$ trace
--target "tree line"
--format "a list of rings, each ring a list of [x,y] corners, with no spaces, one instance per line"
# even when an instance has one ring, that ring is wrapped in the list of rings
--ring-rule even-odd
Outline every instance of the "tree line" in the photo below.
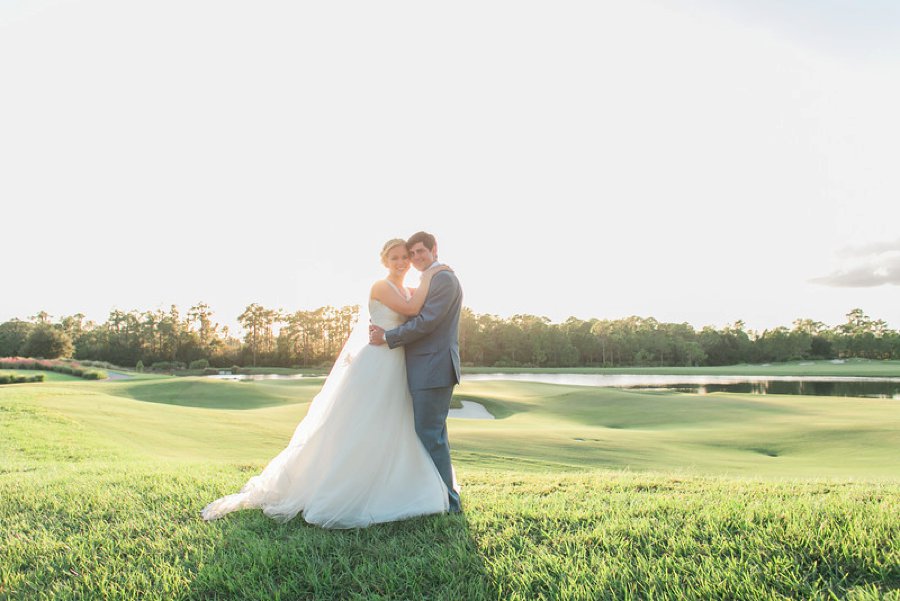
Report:
[[[872,319],[859,308],[849,312],[844,323],[832,326],[810,319],[796,319],[790,327],[782,326],[760,332],[748,329],[740,320],[720,328],[709,326],[698,329],[686,323],[665,323],[651,317],[633,316],[614,320],[569,318],[564,323],[551,323],[547,317],[520,314],[507,318],[463,309],[460,324],[460,352],[464,366],[530,367],[707,366],[812,359],[860,358],[879,359],[900,359],[900,334],[880,319]],[[13,319],[0,324],[0,356],[61,357],[108,362],[119,366],[152,365],[180,366],[203,360],[213,367],[249,366],[328,367],[335,360],[358,316],[358,306],[323,307],[310,311],[287,312],[251,303],[238,317],[240,337],[215,321],[213,312],[207,303],[198,303],[183,313],[173,304],[169,310],[131,311],[112,310],[104,323],[95,323],[80,313],[55,319],[43,311],[27,320]]]

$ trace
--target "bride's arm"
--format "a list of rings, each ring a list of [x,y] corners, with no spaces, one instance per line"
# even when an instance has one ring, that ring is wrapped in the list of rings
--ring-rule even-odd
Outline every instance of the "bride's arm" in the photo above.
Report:
[[[371,292],[371,297],[379,301],[396,312],[406,316],[414,316],[419,314],[426,298],[433,276],[442,271],[451,270],[446,266],[442,265],[427,269],[422,275],[421,283],[408,301],[399,295],[397,291],[385,280],[380,280],[373,285]]]

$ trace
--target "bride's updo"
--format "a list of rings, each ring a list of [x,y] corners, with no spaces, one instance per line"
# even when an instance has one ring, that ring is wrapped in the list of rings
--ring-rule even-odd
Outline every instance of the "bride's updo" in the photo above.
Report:
[[[387,255],[389,254],[390,250],[397,246],[403,245],[405,248],[406,244],[406,240],[397,238],[388,240],[384,245],[380,255],[382,263],[386,265]]]

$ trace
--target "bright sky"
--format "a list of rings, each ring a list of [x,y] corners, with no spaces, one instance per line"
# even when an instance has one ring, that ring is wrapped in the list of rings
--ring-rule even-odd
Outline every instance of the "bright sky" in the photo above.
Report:
[[[112,308],[145,310],[205,301],[228,324],[251,302],[292,310],[358,303],[381,272],[377,255],[384,240],[424,229],[437,235],[440,258],[457,269],[468,306],[478,313],[617,318],[633,315],[717,327],[741,318],[753,329],[786,325],[799,316],[836,324],[855,306],[900,328],[900,4],[892,0],[765,0],[585,1],[333,2],[194,0],[10,0],[0,3],[0,242],[4,267],[0,321],[46,310],[56,317],[79,312],[103,322]]]

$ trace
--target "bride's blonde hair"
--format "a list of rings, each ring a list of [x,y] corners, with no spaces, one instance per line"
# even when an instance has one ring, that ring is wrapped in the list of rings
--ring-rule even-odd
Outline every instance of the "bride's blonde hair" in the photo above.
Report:
[[[397,246],[403,245],[405,248],[407,244],[406,240],[397,238],[388,240],[384,245],[380,255],[382,263],[385,264],[387,256],[391,249]]]

